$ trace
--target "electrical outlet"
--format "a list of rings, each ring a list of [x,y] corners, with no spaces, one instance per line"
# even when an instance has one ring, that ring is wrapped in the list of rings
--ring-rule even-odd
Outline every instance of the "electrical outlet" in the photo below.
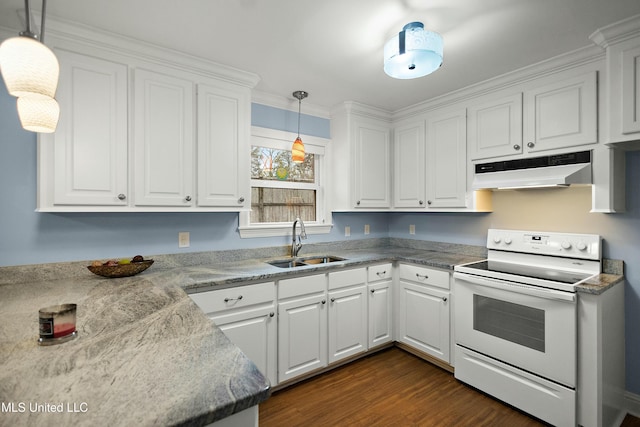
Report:
[[[178,246],[181,248],[185,248],[190,246],[190,233],[188,232],[179,232],[178,235]]]
[[[415,226],[414,224],[410,224],[409,227],[409,232],[411,235],[415,235]]]
[[[345,237],[349,237],[351,235],[350,226],[345,226]]]
[[[364,227],[364,234],[366,235],[370,234],[370,226],[369,224],[365,224]]]

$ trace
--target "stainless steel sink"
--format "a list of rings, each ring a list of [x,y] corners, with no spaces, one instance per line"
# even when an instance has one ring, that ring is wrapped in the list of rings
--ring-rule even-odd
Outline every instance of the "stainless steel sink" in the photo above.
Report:
[[[271,261],[267,263],[270,264],[276,267],[281,268],[293,268],[302,266],[307,265],[302,262],[303,261],[297,260],[278,260],[274,261]]]
[[[339,257],[333,256],[321,256],[317,257],[314,257],[304,258],[303,261],[306,264],[321,264],[330,263],[338,261],[343,261],[344,259]]]
[[[279,268],[293,268],[312,265],[325,264],[340,261],[344,261],[345,259],[340,257],[328,255],[324,255],[320,256],[312,256],[301,258],[270,261],[267,263]]]

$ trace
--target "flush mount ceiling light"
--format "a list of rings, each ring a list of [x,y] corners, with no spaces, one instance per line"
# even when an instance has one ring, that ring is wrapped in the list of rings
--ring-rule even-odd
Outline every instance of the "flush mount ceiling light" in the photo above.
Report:
[[[300,137],[300,127],[301,105],[301,101],[308,96],[308,93],[304,91],[296,91],[292,94],[299,101],[298,124],[298,135],[292,146],[292,161],[295,163],[303,163],[305,155],[305,150],[304,145]]]
[[[409,79],[421,77],[429,74],[441,67],[443,60],[443,40],[441,35],[435,32],[424,30],[424,25],[420,22],[411,22],[403,27],[402,31],[387,41],[384,47],[384,72],[395,79]]]
[[[48,47],[43,44],[46,0],[42,0],[42,19],[40,37],[31,31],[31,20],[29,0],[25,0],[26,30],[19,33],[18,37],[9,38],[0,45],[0,69],[8,91],[13,96],[18,97],[18,111],[21,122],[26,130],[37,132],[54,132],[57,125],[59,110],[57,102],[54,98],[57,88],[59,73],[59,64],[55,55]]]

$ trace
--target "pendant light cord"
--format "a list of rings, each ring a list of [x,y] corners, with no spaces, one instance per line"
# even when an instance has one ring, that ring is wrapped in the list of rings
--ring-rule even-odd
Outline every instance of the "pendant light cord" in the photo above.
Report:
[[[298,123],[298,139],[300,136],[300,124],[301,106],[301,98],[299,98],[299,106]]]

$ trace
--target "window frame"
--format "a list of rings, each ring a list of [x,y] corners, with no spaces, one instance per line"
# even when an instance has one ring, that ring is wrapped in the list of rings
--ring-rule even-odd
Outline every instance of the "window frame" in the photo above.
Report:
[[[326,191],[329,186],[328,159],[330,155],[330,139],[305,135],[301,135],[307,152],[315,154],[315,184],[303,183],[297,183],[298,188],[316,189],[316,221],[304,223],[307,234],[328,234],[333,226],[332,221],[332,216]],[[254,224],[250,223],[250,209],[239,212],[239,223],[238,230],[241,238],[288,236],[292,234],[292,222],[278,222]],[[297,134],[284,131],[252,126],[248,155],[251,155],[251,147],[258,146],[289,150]],[[272,182],[250,179],[251,188],[256,181],[260,181],[262,187],[284,187],[289,188],[286,184],[279,182]],[[249,169],[247,173],[252,173]]]

